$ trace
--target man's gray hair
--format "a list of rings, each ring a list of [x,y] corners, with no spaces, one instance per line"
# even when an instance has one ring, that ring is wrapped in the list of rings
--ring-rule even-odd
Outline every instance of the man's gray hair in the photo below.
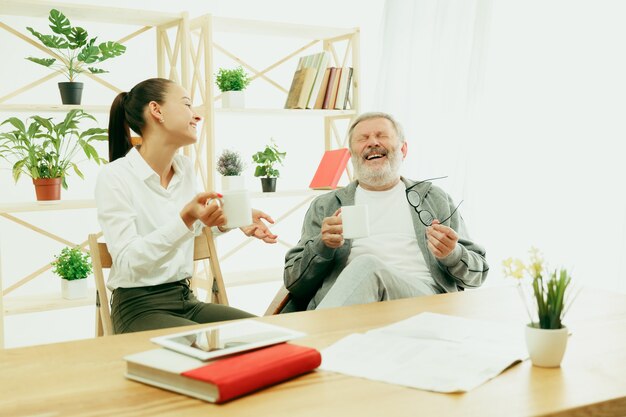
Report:
[[[397,137],[401,143],[405,143],[405,138],[404,134],[403,129],[400,123],[393,118],[390,114],[382,112],[366,112],[358,116],[352,123],[349,129],[348,135],[349,137],[349,145],[351,145],[352,140],[352,136],[355,128],[359,123],[366,120],[380,118],[384,118],[390,121],[396,133]]]

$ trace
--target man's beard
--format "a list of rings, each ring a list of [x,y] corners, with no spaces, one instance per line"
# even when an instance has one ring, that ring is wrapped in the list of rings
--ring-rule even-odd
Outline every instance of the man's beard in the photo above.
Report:
[[[386,163],[379,166],[368,166],[363,159],[364,155],[353,155],[352,161],[355,172],[355,176],[361,183],[375,187],[381,187],[392,183],[399,178],[399,172],[403,157],[401,147],[397,147],[392,150],[388,151]],[[375,151],[384,151],[383,147],[378,147],[368,150],[367,154],[372,153]]]

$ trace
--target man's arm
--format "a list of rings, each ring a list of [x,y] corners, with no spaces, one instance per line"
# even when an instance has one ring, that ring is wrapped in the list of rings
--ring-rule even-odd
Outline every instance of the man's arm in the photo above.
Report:
[[[315,199],[309,208],[304,218],[301,237],[297,245],[288,251],[285,259],[284,280],[285,286],[294,296],[302,298],[311,298],[317,292],[334,263],[335,249],[327,246],[322,239],[322,228],[325,216],[323,207],[319,199]]]
[[[485,258],[486,252],[484,248],[470,239],[463,219],[457,209],[450,219],[450,227],[444,225],[435,220],[431,226],[427,228],[427,240],[429,251],[433,254],[444,271],[453,278],[459,287],[468,288],[479,287],[486,279],[489,267]],[[445,195],[447,208],[451,213],[455,206],[450,196]]]

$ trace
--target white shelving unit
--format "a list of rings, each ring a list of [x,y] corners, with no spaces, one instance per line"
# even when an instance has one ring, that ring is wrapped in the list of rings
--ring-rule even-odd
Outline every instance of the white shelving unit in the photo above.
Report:
[[[138,36],[156,36],[156,63],[158,76],[171,79],[189,90],[200,114],[205,121],[197,144],[184,150],[192,159],[204,188],[215,189],[215,125],[217,117],[237,117],[244,121],[247,117],[268,116],[286,120],[302,117],[319,119],[320,136],[326,150],[346,146],[346,126],[359,110],[359,28],[338,28],[236,19],[205,15],[190,20],[187,13],[169,13],[33,0],[0,0],[0,43],[8,35],[45,50],[21,27],[12,27],[12,21],[17,17],[38,18],[44,24],[51,8],[58,8],[75,24],[95,22],[136,26],[133,31],[117,41],[124,43]],[[291,81],[292,69],[288,78],[274,79],[269,74],[281,65],[294,69],[299,56],[327,50],[331,56],[331,66],[353,66],[350,110],[289,110],[281,108],[284,102],[271,104],[266,108],[224,109],[215,106],[220,100],[220,95],[215,93],[213,75],[216,71],[214,56],[218,55],[244,67],[251,77],[253,83],[268,83],[286,98]],[[301,45],[259,69],[242,56],[221,45],[220,37],[223,33],[244,36],[275,38],[277,43],[282,38],[303,40]],[[56,82],[54,73],[33,81],[21,80],[16,75],[15,90],[0,96],[0,112],[65,112],[78,107],[92,113],[108,113],[110,104],[104,103],[74,106],[46,103],[15,104],[14,98],[45,83]],[[0,216],[30,229],[46,237],[65,243],[73,243],[13,216],[18,213],[95,207],[92,200],[68,200],[49,205],[34,202],[18,203],[0,203]],[[20,300],[13,303],[9,295],[0,306],[0,326],[4,310],[13,313],[43,310],[65,306],[64,302],[44,303],[34,297],[32,302]],[[261,200],[278,197],[297,198],[299,202],[277,217],[278,222],[303,207],[319,193],[304,189],[271,194],[254,193],[253,197]],[[43,266],[14,284],[2,287],[2,271],[0,268],[0,287],[3,297],[48,269]],[[117,93],[123,91],[96,75],[83,74],[89,83],[95,82]],[[243,242],[240,246],[222,255],[226,259],[247,243]],[[292,246],[287,242],[281,241],[286,246]],[[115,60],[124,60],[123,55]]]

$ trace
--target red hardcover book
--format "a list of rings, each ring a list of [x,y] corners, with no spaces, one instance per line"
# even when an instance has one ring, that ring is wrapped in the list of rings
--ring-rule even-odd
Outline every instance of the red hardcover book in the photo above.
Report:
[[[125,357],[127,364],[127,378],[211,402],[221,403],[308,372],[318,367],[321,363],[321,355],[316,349],[284,343],[255,350],[207,363],[195,358],[165,349],[157,349],[139,353]]]
[[[345,169],[350,156],[349,148],[343,148],[339,149],[326,151],[325,152],[314,176],[309,186],[312,189],[335,189]]]

